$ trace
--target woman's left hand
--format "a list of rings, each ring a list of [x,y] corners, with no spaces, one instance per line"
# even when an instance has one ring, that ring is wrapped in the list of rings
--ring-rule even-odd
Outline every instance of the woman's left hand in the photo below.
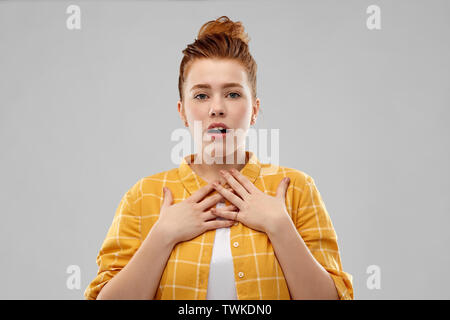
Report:
[[[260,190],[243,175],[238,171],[234,169],[229,171],[221,170],[221,174],[227,181],[230,186],[235,192],[230,191],[217,183],[212,187],[239,210],[232,211],[215,208],[211,211],[216,215],[228,219],[234,220],[236,216],[236,212],[238,212],[236,220],[253,229],[263,232],[268,233],[289,215],[286,209],[285,200],[286,193],[290,180],[288,177],[282,179],[278,187],[275,197],[266,194]]]

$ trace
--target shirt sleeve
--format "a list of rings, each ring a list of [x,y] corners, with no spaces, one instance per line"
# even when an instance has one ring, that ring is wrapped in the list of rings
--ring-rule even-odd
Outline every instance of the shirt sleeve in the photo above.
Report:
[[[83,294],[86,300],[95,300],[101,290],[118,272],[124,268],[141,244],[141,213],[140,204],[141,194],[139,181],[123,196],[117,208],[112,222],[98,254],[96,260],[98,267],[98,271],[96,276],[88,286]]]
[[[304,241],[315,258],[329,273],[335,284],[338,294],[340,300],[354,300],[353,296],[352,275],[343,271],[336,234],[330,217],[320,194],[316,186],[313,178],[306,174],[305,183],[301,191],[296,220],[296,227]]]

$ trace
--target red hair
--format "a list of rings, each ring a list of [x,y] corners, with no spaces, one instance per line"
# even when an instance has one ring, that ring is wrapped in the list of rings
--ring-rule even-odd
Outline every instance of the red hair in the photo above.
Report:
[[[215,20],[207,21],[200,29],[197,38],[194,42],[188,45],[182,52],[184,55],[180,65],[180,71],[178,84],[180,101],[183,101],[183,92],[185,77],[189,72],[189,68],[196,59],[211,58],[231,59],[237,61],[245,68],[252,94],[252,100],[255,101],[256,97],[256,76],[257,66],[255,61],[251,55],[248,46],[249,38],[241,22],[233,22],[226,16],[221,16]]]

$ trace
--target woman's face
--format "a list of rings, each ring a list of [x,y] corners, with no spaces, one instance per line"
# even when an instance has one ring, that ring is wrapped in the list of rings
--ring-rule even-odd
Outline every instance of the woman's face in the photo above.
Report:
[[[195,60],[192,64],[185,79],[183,96],[184,102],[178,101],[178,110],[183,121],[188,124],[191,134],[196,138],[196,144],[200,143],[199,139],[203,139],[202,146],[202,153],[214,157],[219,157],[234,153],[237,148],[243,145],[250,125],[254,124],[259,108],[259,98],[252,104],[252,95],[244,67],[235,60],[206,58]],[[209,126],[214,123],[222,123],[232,130],[224,136],[208,133]],[[201,137],[198,137],[198,132],[194,133],[194,125],[196,121],[201,131]]]

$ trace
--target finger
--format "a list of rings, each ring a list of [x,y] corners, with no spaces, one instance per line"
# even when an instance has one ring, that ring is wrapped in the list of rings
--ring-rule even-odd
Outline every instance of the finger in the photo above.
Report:
[[[247,177],[242,174],[242,173],[235,169],[230,169],[231,173],[236,179],[250,194],[260,191],[253,183],[249,181]]]
[[[224,228],[232,226],[235,222],[236,221],[224,220],[212,220],[204,223],[205,228],[206,230],[210,230],[220,228]]]
[[[209,210],[205,212],[202,215],[203,221],[207,221],[212,220],[217,218],[217,215],[213,214],[211,210]]]
[[[214,207],[207,211],[205,211],[203,215],[204,221],[215,219],[219,216],[213,213],[212,214],[212,210],[230,211],[237,210],[237,207],[230,205],[231,206],[221,207]]]
[[[244,203],[244,201],[236,195],[217,183],[213,183],[213,186],[215,190],[219,193],[226,199],[238,208],[241,209]]]
[[[164,198],[162,206],[170,206],[172,204],[173,198],[170,189],[166,187],[163,187],[163,198]]]
[[[230,206],[215,207],[215,210],[226,211],[231,211],[239,209],[237,207],[233,205],[228,205]]]
[[[193,201],[195,203],[199,202],[201,200],[213,190],[214,190],[211,183],[209,183],[198,190],[192,195],[187,199],[189,199]]]
[[[228,172],[224,170],[219,171],[226,180],[231,187],[236,191],[238,195],[240,195],[242,199],[246,200],[248,197],[249,193],[241,184],[241,183],[236,180],[235,177]]]
[[[280,182],[277,189],[276,196],[277,197],[282,198],[284,199],[286,195],[286,192],[290,182],[290,178],[288,177],[284,177]]]
[[[215,208],[213,208],[212,210],[211,208],[211,213],[222,218],[231,220],[235,221],[239,221],[239,216],[238,211],[224,211],[226,210],[221,211],[215,210]]]
[[[219,219],[217,218],[221,218],[218,220],[224,220],[224,218],[219,217],[217,214],[213,213],[213,210],[217,210],[217,208],[211,208],[211,209],[202,213],[202,217],[204,221],[204,222]],[[230,219],[225,219],[228,220]]]
[[[220,194],[218,193],[205,199],[200,202],[199,203],[199,208],[203,211],[218,203],[219,201],[223,201],[224,199],[224,197]]]

